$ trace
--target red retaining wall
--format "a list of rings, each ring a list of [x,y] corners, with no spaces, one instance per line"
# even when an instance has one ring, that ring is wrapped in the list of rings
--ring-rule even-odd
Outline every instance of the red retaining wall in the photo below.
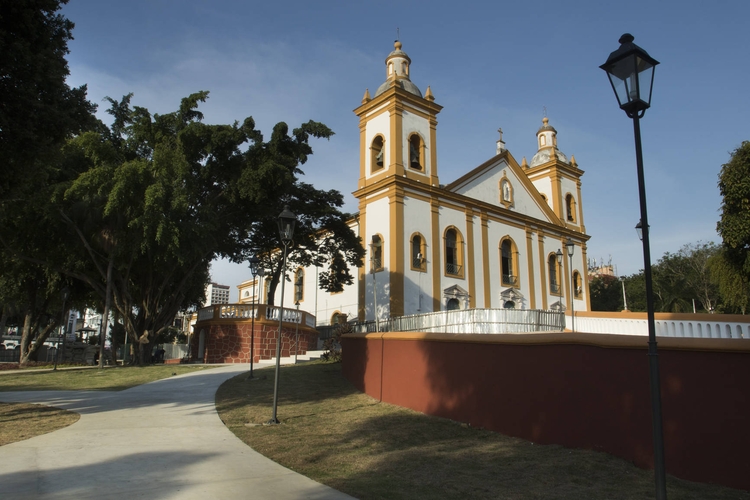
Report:
[[[652,467],[652,430],[646,337],[636,336],[581,334],[470,335],[411,333],[389,333],[381,334],[349,334],[342,337],[344,374],[358,389],[382,401],[544,444],[553,444],[604,451],[629,460],[642,467]],[[669,474],[692,481],[712,482],[750,490],[750,425],[746,424],[750,409],[750,341],[741,339],[658,338],[666,467]]]
[[[229,321],[227,322],[208,322],[196,324],[194,337],[191,342],[191,359],[209,363],[250,363],[251,322]],[[278,323],[273,324],[255,320],[254,350],[254,362],[275,357],[278,332]],[[300,326],[299,331],[299,341],[298,354],[306,354],[308,349],[315,349],[317,345],[318,334],[316,330]],[[287,324],[282,329],[281,357],[293,356],[295,352],[295,346],[296,328]],[[201,331],[205,331],[205,346],[203,360],[198,357]]]

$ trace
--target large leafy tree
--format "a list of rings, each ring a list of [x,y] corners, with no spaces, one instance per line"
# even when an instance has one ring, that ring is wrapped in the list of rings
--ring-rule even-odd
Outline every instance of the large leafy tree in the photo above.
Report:
[[[63,281],[58,273],[42,265],[20,258],[42,248],[59,250],[54,234],[46,233],[39,221],[44,218],[46,188],[59,179],[58,163],[61,145],[68,139],[84,130],[95,126],[94,106],[86,100],[86,87],[71,88],[65,83],[69,72],[65,57],[68,52],[67,42],[72,39],[73,23],[57,12],[68,0],[16,0],[0,2],[0,157],[4,158],[0,182],[0,261],[3,283],[0,298],[4,318],[15,316],[14,321],[23,323],[22,362],[34,358],[36,349],[53,328],[60,313],[59,290]]]
[[[591,307],[592,311],[619,311],[623,310],[622,284],[615,276],[607,275],[600,275],[594,277],[589,284]]]
[[[86,87],[70,88],[65,81],[69,73],[65,56],[68,52],[67,42],[72,39],[73,23],[57,12],[68,0],[14,0],[0,2],[0,156],[3,160],[3,174],[0,178],[0,200],[18,202],[33,185],[46,179],[51,159],[58,153],[60,145],[72,135],[92,125],[94,106],[86,100]]]
[[[80,175],[58,192],[54,202],[60,217],[70,229],[69,247],[78,250],[76,263],[88,259],[89,266],[69,266],[65,272],[86,282],[106,300],[111,289],[112,303],[120,314],[131,341],[144,347],[143,352],[149,352],[159,333],[167,327],[180,309],[200,302],[208,277],[209,263],[217,257],[226,257],[239,262],[248,251],[248,236],[258,225],[276,215],[276,203],[297,181],[300,167],[312,152],[309,142],[310,137],[328,137],[332,132],[322,124],[309,122],[289,133],[286,124],[277,124],[269,140],[265,142],[251,117],[232,125],[206,125],[197,107],[208,98],[208,92],[200,92],[183,99],[177,112],[154,116],[144,108],[131,106],[129,94],[119,101],[109,99],[114,122],[110,128],[84,133],[70,142],[66,149],[66,161],[80,169]]]

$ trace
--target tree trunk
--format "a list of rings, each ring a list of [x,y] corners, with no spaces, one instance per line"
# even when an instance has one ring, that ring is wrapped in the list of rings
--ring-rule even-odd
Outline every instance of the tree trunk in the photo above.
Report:
[[[19,366],[23,367],[26,366],[29,360],[29,355],[28,351],[31,343],[31,332],[32,314],[29,308],[25,313],[22,334],[20,350],[20,355]]]
[[[0,335],[5,335],[6,333],[6,325],[9,314],[8,311],[8,305],[4,304],[2,308],[2,315],[0,318]]]

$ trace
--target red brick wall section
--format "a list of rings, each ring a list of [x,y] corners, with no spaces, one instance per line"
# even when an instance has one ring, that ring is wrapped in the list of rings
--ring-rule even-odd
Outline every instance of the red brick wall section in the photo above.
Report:
[[[242,322],[212,324],[196,328],[196,333],[191,341],[191,359],[208,363],[250,363],[251,324]],[[254,362],[264,359],[270,359],[275,357],[278,332],[278,326],[256,322],[253,348]],[[281,357],[295,356],[295,349],[296,329],[284,326],[282,330]],[[317,331],[307,328],[300,328],[298,354],[306,354],[309,346],[316,349],[318,336]],[[205,329],[207,333],[205,343],[204,360],[198,359],[200,329]]]
[[[456,336],[433,334],[391,334],[347,335],[342,338],[344,375],[360,390],[382,401],[519,437],[541,444],[553,444],[604,451],[631,461],[642,467],[652,467],[652,431],[646,339],[641,337],[576,334]],[[659,339],[659,351],[666,467],[669,474],[692,481],[712,482],[750,490],[750,427],[745,420],[750,413],[750,342],[742,339]],[[729,348],[707,350],[699,348],[708,340]],[[607,337],[608,343],[597,345],[597,340]]]

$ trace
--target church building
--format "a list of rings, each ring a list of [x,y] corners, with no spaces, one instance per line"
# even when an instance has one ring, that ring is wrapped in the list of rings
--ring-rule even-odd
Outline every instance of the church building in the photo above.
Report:
[[[501,133],[494,156],[450,184],[441,184],[438,173],[437,116],[443,108],[437,103],[429,86],[423,94],[410,78],[411,61],[399,41],[386,59],[386,79],[372,95],[366,90],[360,106],[354,110],[360,121],[359,179],[354,194],[359,204],[359,212],[351,224],[367,249],[364,267],[351,270],[358,280],[342,292],[333,294],[318,290],[316,268],[289,270],[299,287],[286,286],[285,306],[300,300],[300,308],[315,315],[319,326],[343,320],[370,320],[454,309],[489,308],[541,309],[589,311],[586,241],[580,179],[583,174],[572,155],[569,159],[558,149],[557,132],[545,116],[536,134],[538,149],[529,164],[524,157],[520,165],[505,147]],[[262,285],[251,280],[240,284],[240,302],[263,301]]]

